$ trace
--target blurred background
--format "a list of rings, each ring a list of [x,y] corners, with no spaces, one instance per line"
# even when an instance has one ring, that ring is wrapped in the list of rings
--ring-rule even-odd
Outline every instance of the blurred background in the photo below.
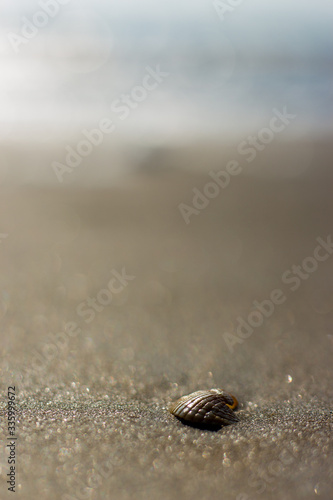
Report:
[[[72,175],[64,175],[66,184],[114,182],[114,178],[142,166],[153,152],[155,162],[157,153],[180,149],[188,154],[192,144],[205,143],[214,154],[258,131],[266,125],[272,115],[272,109],[285,107],[298,118],[277,139],[298,141],[324,139],[332,134],[332,67],[333,39],[332,31],[333,9],[330,0],[315,2],[308,0],[269,2],[255,0],[233,3],[202,0],[158,2],[147,0],[136,2],[129,0],[110,2],[102,0],[33,1],[21,0],[14,2],[1,0],[0,33],[1,77],[0,88],[0,138],[2,149],[0,170],[2,178],[7,174],[8,180],[23,183],[58,183],[51,162],[65,160],[65,146],[75,147],[83,138],[82,130],[96,128],[102,117],[114,121],[115,130],[104,137],[103,144],[93,150]],[[156,68],[157,64],[167,76],[145,95],[139,91],[127,117],[113,104],[141,84],[147,72],[146,67]],[[204,154],[190,155],[188,159],[194,169],[202,170],[213,161]],[[300,158],[298,153],[287,169],[289,175],[300,168],[295,164],[308,156],[308,152]],[[187,162],[176,157],[169,160],[175,166],[184,166]],[[18,151],[26,152],[24,163],[17,158]]]
[[[332,452],[333,256],[315,262],[313,256],[320,237],[329,244],[332,230],[333,83],[333,5],[331,0],[219,0],[116,0],[0,0],[0,298],[1,410],[6,408],[6,386],[17,385],[19,472],[17,483],[23,498],[153,500],[194,499],[221,500],[332,498]],[[213,433],[185,427],[167,412],[168,403],[186,393],[221,386],[239,399],[239,423]],[[230,349],[225,335],[236,335],[240,318],[248,317],[278,287],[286,298],[249,336]],[[281,278],[296,265],[312,267],[294,292]],[[114,274],[124,272],[134,278],[109,301],[108,284]],[[237,173],[217,192],[210,171],[225,177],[232,161],[239,163]],[[5,492],[8,467],[3,430],[0,434],[0,479]],[[74,323],[77,335],[70,336],[66,325]],[[88,301],[95,299],[96,309],[87,313]],[[292,457],[283,461],[286,448]]]

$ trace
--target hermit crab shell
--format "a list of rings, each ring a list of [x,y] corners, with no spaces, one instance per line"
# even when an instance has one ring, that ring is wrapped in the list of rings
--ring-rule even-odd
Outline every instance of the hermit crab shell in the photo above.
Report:
[[[220,427],[223,425],[228,425],[239,421],[233,410],[237,407],[238,403],[236,398],[230,394],[219,389],[205,390],[197,391],[182,397],[169,407],[169,412],[187,424],[200,427]]]

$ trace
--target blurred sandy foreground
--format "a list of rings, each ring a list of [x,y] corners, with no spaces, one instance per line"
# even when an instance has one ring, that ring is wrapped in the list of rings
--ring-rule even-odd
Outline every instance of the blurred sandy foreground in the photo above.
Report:
[[[50,163],[63,155],[63,145],[48,147],[8,144],[1,147],[8,171],[2,178],[0,202],[1,314],[1,393],[5,394],[8,385],[16,384],[19,412],[17,489],[25,499],[35,498],[37,493],[45,498],[192,498],[197,492],[202,499],[301,498],[329,498],[332,482],[332,385],[333,255],[315,252],[319,238],[327,242],[332,232],[332,143],[315,139],[302,142],[272,142],[250,162],[237,153],[237,144],[198,143],[181,147],[127,148],[109,149],[101,145],[60,183],[54,180]],[[184,427],[165,411],[169,401],[195,389],[221,387],[233,392],[240,401],[239,424],[212,433]],[[181,203],[193,208],[193,197],[213,181],[210,172],[219,173],[233,160],[239,161],[240,172],[191,215],[187,225],[178,207]],[[261,323],[229,349],[225,334],[236,335],[240,317],[247,321],[255,304],[272,299],[272,290],[281,289],[284,298]],[[2,452],[0,464],[2,492],[6,492],[7,454]],[[64,336],[65,324],[76,324],[77,334]],[[118,166],[123,175],[114,175],[114,165]],[[125,285],[118,275],[131,277]],[[286,271],[294,282],[283,280]]]

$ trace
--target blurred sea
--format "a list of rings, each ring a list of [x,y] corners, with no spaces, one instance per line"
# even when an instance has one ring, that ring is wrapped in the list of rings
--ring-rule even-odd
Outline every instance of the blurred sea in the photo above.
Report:
[[[322,135],[331,134],[333,128],[332,87],[333,65],[326,59],[300,60],[273,58],[267,60],[253,57],[252,61],[237,61],[235,54],[219,55],[203,49],[198,53],[190,51],[174,54],[160,52],[156,54],[111,54],[98,70],[90,70],[96,63],[96,55],[82,59],[75,56],[59,61],[44,57],[24,59],[19,62],[14,58],[2,59],[0,138],[10,140],[31,140],[42,141],[79,133],[82,128],[96,126],[104,116],[119,123],[119,115],[111,109],[112,103],[124,94],[130,94],[134,87],[141,84],[148,67],[160,70],[169,74],[156,89],[148,92],[147,98],[137,104],[125,120],[121,120],[116,133],[132,141],[156,144],[177,142],[197,137],[217,138],[221,134],[227,138],[237,138],[263,127],[272,114],[272,109],[286,106],[289,112],[298,115],[293,133]]]
[[[327,10],[330,16],[313,9],[277,6],[264,10],[259,0],[253,1],[250,6],[245,2],[222,23],[210,2],[194,1],[191,18],[191,4],[187,2],[188,11],[182,6],[184,16],[173,17],[177,9],[175,1],[162,8],[169,9],[167,18],[152,9],[142,12],[128,1],[111,6],[101,0],[93,7],[85,0],[83,9],[75,0],[62,7],[54,18],[32,38],[14,47],[9,34],[21,34],[25,19],[31,20],[42,3],[5,2],[6,8],[0,24],[0,143],[5,144],[68,144],[79,139],[84,129],[97,127],[102,118],[113,120],[115,131],[104,139],[108,146],[123,143],[146,148],[171,147],[201,140],[215,142],[237,141],[267,126],[274,108],[286,110],[297,116],[288,130],[288,139],[329,137],[333,130],[333,41],[330,25],[333,9]],[[135,104],[124,121],[112,108],[113,103],[142,83],[148,68],[159,69],[169,75],[141,101]],[[199,5],[204,16],[194,15],[194,7]],[[292,16],[297,13],[301,16],[298,21]],[[303,8],[311,4],[305,1]]]

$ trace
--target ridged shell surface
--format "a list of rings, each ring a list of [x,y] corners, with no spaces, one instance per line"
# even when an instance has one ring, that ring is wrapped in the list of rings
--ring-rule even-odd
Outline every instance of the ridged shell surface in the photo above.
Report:
[[[233,410],[236,408],[238,403],[235,397],[228,393],[219,389],[206,390],[198,391],[182,397],[170,406],[169,410],[173,415],[182,420],[193,425],[215,427],[235,423],[239,421]]]

